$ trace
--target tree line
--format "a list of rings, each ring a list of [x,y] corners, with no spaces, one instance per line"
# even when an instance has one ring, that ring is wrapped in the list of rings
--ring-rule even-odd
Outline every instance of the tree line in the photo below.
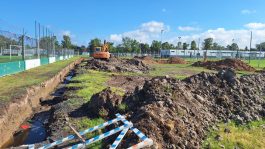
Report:
[[[123,37],[121,43],[117,45],[113,45],[115,44],[109,41],[110,51],[114,53],[122,52],[126,52],[131,53],[129,52],[138,53],[157,53],[162,49],[172,49],[193,50],[198,50],[199,48],[198,43],[194,40],[189,43],[185,42],[184,43],[180,42],[178,42],[176,46],[172,43],[166,42],[161,43],[161,41],[155,40],[152,41],[151,44],[146,43],[142,43],[134,39],[127,37]],[[202,45],[199,49],[208,50],[249,50],[249,48],[247,47],[243,48],[245,49],[240,49],[237,43],[235,43],[235,42],[230,45],[225,46],[219,45],[216,41],[215,43],[213,38],[207,38],[203,40]],[[102,41],[98,38],[93,38],[89,43],[86,49],[85,46],[81,46],[83,50],[92,51],[95,47],[102,46]],[[261,42],[263,43],[257,44],[255,48],[251,48],[251,50],[257,50],[262,49],[260,50],[265,51],[265,42]]]
[[[189,43],[185,42],[178,42],[175,47],[175,45],[171,43],[167,42],[160,43],[162,42],[154,39],[151,43],[151,44],[146,43],[142,43],[138,41],[135,39],[128,37],[124,37],[123,39],[122,37],[122,41],[120,44],[116,45],[112,42],[108,42],[110,50],[110,52],[116,53],[120,52],[121,53],[131,53],[129,52],[138,53],[157,53],[162,49],[171,49],[194,50],[198,50],[199,48],[205,50],[249,50],[249,48],[247,47],[243,48],[245,49],[240,49],[237,43],[235,43],[235,42],[230,45],[225,46],[219,45],[216,41],[215,43],[213,38],[208,38],[204,39],[201,45],[201,47],[199,47],[197,42],[194,40]],[[102,46],[103,42],[98,38],[91,39],[87,46],[83,45],[79,46],[72,43],[70,36],[64,35],[62,40],[61,43],[57,40],[56,36],[50,37],[44,37],[40,39],[40,48],[44,49],[53,48],[48,46],[53,46],[52,44],[48,44],[54,42],[55,49],[73,49],[77,51],[83,52],[86,51],[86,52],[93,51],[95,47]],[[19,38],[17,42],[14,40],[0,35],[0,46],[6,48],[4,47],[8,48],[7,44],[20,44],[21,42]],[[250,49],[252,50],[260,50],[265,51],[265,42],[261,42],[263,43],[258,44],[253,48]]]

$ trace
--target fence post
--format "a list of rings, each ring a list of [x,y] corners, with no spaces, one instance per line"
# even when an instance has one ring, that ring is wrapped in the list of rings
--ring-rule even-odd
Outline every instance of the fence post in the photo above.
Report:
[[[25,52],[24,39],[25,34],[24,29],[23,27],[22,43],[22,60],[25,60]]]

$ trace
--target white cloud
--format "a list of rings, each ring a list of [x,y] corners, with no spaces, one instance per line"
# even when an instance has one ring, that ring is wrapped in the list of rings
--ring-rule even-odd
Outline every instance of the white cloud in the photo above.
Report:
[[[63,30],[65,31],[62,31],[62,35],[71,36],[71,31],[67,30]]]
[[[250,37],[250,31],[246,29],[236,30],[227,30],[224,28],[218,28],[216,29],[208,30],[204,32],[197,34],[190,35],[181,37],[181,42],[186,42],[190,43],[193,39],[194,40],[198,43],[199,37],[201,40],[201,44],[203,41],[203,40],[210,37],[214,39],[214,42],[216,42],[224,46],[225,46],[232,43],[232,40],[238,44],[240,48],[243,48],[247,46],[249,47]],[[257,44],[264,41],[265,39],[265,29],[261,30],[253,30],[253,47]],[[174,37],[168,40],[168,41],[175,44],[179,41],[178,37]]]
[[[162,12],[166,12],[167,11],[164,7],[162,10]]]
[[[244,26],[250,29],[264,29],[265,27],[265,23],[249,23]]]
[[[164,30],[164,32],[168,32],[170,28],[170,27],[166,25],[162,22],[150,21],[152,22],[148,22],[141,24],[139,28],[135,30],[130,31],[119,34],[111,34],[110,36],[110,40],[117,43],[122,41],[122,37],[129,37],[137,40],[143,42],[151,42],[151,40],[159,38],[161,33],[161,30]]]
[[[183,31],[197,31],[201,29],[197,27],[185,26],[180,26],[179,25],[178,30]]]
[[[241,9],[241,14],[251,14],[256,13],[256,10],[243,9],[242,11]]]
[[[73,33],[69,30],[65,30],[61,31],[61,36],[66,35],[72,38],[72,39],[76,37],[76,35],[75,34],[71,34]]]
[[[247,45],[249,48],[250,36],[250,32],[249,28],[256,28],[254,29],[253,30],[253,40],[252,44],[254,48],[256,44],[257,44],[265,41],[265,28],[262,23],[257,23],[253,25],[253,23],[248,23],[250,24],[243,25],[248,28],[230,30],[223,28],[210,29],[206,31],[203,32],[195,33],[189,35],[185,35],[181,36],[181,42],[186,42],[190,43],[193,39],[194,40],[198,43],[200,37],[201,41],[200,45],[202,45],[203,40],[210,37],[214,39],[214,42],[216,42],[221,45],[226,46],[229,44],[231,44],[233,39],[238,44],[240,48],[245,48]],[[153,22],[142,23],[144,24],[140,25],[138,29],[131,31],[126,32],[119,34],[114,34],[110,35],[110,40],[116,43],[120,43],[122,41],[122,37],[130,37],[142,42],[145,42],[150,44],[152,40],[160,40],[161,34],[161,30],[163,29],[167,32],[169,32],[169,26],[165,25],[163,22],[159,22],[151,21]],[[171,43],[176,45],[179,41],[178,36],[180,35],[173,36],[173,38],[171,33],[167,34],[163,34],[163,41],[167,41]],[[190,30],[190,28],[186,28],[186,30]],[[171,37],[167,36],[171,34]]]

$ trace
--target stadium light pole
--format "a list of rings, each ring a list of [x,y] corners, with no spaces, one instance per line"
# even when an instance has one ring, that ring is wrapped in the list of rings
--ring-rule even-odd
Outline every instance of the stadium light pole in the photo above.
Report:
[[[162,38],[164,30],[162,28],[161,33],[161,44],[160,57],[161,59],[161,52],[163,48]]]
[[[251,55],[250,51],[251,53],[252,40],[252,30],[251,32],[250,38],[250,42],[249,55],[249,65],[250,63],[250,53]]]

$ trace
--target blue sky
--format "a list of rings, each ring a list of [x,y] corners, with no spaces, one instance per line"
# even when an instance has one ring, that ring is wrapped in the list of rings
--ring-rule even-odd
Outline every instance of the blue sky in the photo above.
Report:
[[[183,43],[200,38],[213,37],[219,44],[228,44],[235,38],[241,47],[247,45],[249,32],[253,29],[254,42],[265,41],[265,0],[41,0],[1,0],[0,15],[0,29],[10,30],[16,32],[21,31],[21,27],[25,29],[29,35],[34,35],[34,22],[35,20],[49,27],[56,35],[60,37],[64,34],[70,35],[74,43],[87,45],[88,41],[92,38],[96,37],[109,40],[119,44],[121,37],[128,36],[134,38],[142,42],[150,42],[155,39],[160,41],[161,37],[160,33],[162,29],[165,30],[162,36],[162,40],[171,42],[176,44],[179,35]]]

